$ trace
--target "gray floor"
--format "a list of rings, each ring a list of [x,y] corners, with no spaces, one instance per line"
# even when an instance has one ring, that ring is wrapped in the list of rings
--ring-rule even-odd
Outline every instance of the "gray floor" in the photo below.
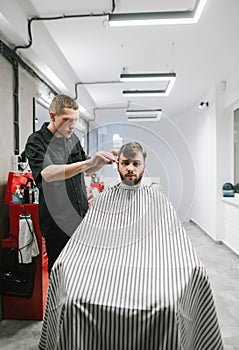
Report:
[[[223,245],[216,244],[195,225],[190,223],[185,225],[188,234],[199,256],[207,269],[215,297],[219,320],[224,341],[225,350],[239,350],[239,258]],[[42,322],[36,321],[18,321],[4,320],[0,322],[0,350],[36,350],[40,334]]]

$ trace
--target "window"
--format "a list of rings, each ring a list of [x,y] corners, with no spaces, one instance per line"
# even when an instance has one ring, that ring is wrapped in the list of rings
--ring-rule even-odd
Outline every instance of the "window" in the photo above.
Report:
[[[88,154],[89,150],[88,149],[88,123],[81,117],[79,117],[79,119],[76,124],[75,130],[75,134],[77,135],[80,140],[82,146],[85,152]]]
[[[33,100],[33,131],[35,131],[39,130],[44,122],[48,122],[50,121],[49,112],[48,108],[39,103],[34,97]]]

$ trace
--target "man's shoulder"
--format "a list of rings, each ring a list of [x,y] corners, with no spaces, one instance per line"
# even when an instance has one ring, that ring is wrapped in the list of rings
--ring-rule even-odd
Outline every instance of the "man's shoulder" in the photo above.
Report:
[[[27,146],[31,147],[32,145],[37,146],[35,145],[45,144],[44,138],[40,130],[36,131],[29,135],[26,143],[26,149],[29,147]]]
[[[26,143],[26,146],[30,143],[34,142],[38,137],[37,135],[37,131],[33,132],[28,136]]]
[[[41,128],[39,130],[35,131],[29,135],[28,139],[27,140],[27,144],[30,143],[34,142],[35,143],[49,143],[51,141],[52,137],[52,136],[48,130],[46,126],[46,125],[43,124]]]
[[[41,138],[42,136],[41,130],[38,130],[33,132],[29,135],[28,139],[32,140],[31,139]]]

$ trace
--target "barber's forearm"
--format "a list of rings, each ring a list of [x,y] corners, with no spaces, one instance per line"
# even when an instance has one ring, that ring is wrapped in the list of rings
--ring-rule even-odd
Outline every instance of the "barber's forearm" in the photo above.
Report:
[[[64,180],[72,177],[82,172],[86,171],[90,168],[92,168],[92,164],[90,159],[88,160],[87,160],[70,164],[58,165],[50,165],[46,167],[46,168],[42,170],[41,174],[43,178],[46,182],[51,182],[60,180]]]
[[[72,177],[82,172],[94,173],[100,170],[104,165],[109,164],[115,161],[115,156],[112,152],[99,151],[91,158],[84,161],[74,163],[70,164],[58,165],[50,165],[40,172],[42,176],[46,182],[51,182],[60,180],[64,180]]]
[[[85,170],[86,173],[89,174],[93,174],[97,172],[103,168],[104,164],[103,165],[95,166],[90,167]]]

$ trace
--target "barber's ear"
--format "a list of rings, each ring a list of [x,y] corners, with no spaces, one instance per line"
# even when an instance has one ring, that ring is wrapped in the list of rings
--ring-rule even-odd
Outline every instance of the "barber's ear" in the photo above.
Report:
[[[55,121],[55,113],[51,111],[50,111],[49,115],[50,113],[50,117],[51,121]]]

